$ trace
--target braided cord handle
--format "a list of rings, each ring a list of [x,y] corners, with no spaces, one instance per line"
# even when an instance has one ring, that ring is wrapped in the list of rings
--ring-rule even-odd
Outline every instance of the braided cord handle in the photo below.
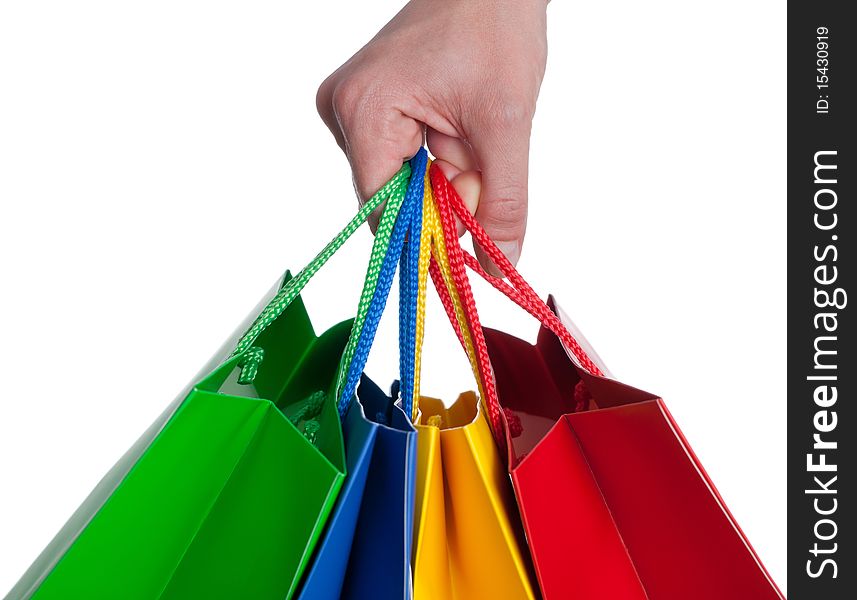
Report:
[[[415,364],[413,403],[411,414],[412,421],[416,421],[419,403],[422,347],[424,339],[426,290],[429,271],[439,295],[467,356],[478,387],[480,397],[486,398],[486,385],[479,363],[467,318],[454,282],[447,251],[446,236],[430,185],[427,183],[424,194],[424,225],[421,240],[418,286],[417,309],[417,325],[413,349]],[[503,431],[501,423],[496,418],[491,426],[499,432]],[[501,434],[498,438],[502,448],[505,440]]]
[[[465,315],[450,273],[444,236],[430,183],[429,172],[427,168],[424,185],[422,229],[417,257],[417,268],[416,277],[411,277],[411,283],[407,288],[407,300],[404,304],[409,307],[415,307],[415,313],[409,313],[409,317],[414,319],[413,335],[409,330],[405,344],[401,345],[400,355],[411,357],[414,384],[408,394],[404,393],[405,386],[402,387],[405,411],[414,422],[417,417],[420,394],[422,355],[425,331],[427,281],[430,272],[448,316],[467,355],[481,394],[482,382]]]
[[[380,223],[376,236],[376,244],[383,254],[376,255],[375,245],[369,265],[378,264],[377,273],[373,267],[373,277],[367,277],[358,308],[358,316],[342,357],[337,383],[338,411],[343,418],[346,414],[366,363],[389,295],[398,261],[408,259],[403,251],[406,234],[414,231],[415,223],[421,221],[421,201],[426,170],[427,153],[422,148],[411,161],[411,177],[398,214],[384,223],[386,229],[382,232]],[[412,382],[413,375],[406,362],[401,376],[403,382]],[[382,235],[386,238],[385,242],[377,242]]]
[[[413,367],[413,385],[409,395],[404,392],[406,386],[402,385],[404,406],[412,421],[416,420],[420,392],[422,353],[425,330],[427,281],[430,269],[437,274],[437,283],[443,290],[442,298],[448,299],[449,311],[448,313],[465,350],[472,347],[464,313],[461,309],[448,267],[445,242],[431,188],[428,169],[425,174],[422,205],[422,227],[417,255],[417,264],[416,277],[411,277],[411,284],[402,288],[404,298],[403,307],[415,307],[415,312],[408,314],[414,318],[413,335],[408,334],[400,337],[401,345],[400,352],[402,356],[411,356]],[[470,363],[481,390],[481,382],[476,361],[471,359]],[[436,256],[441,256],[440,262],[443,266],[444,279]],[[468,338],[462,337],[462,325],[468,333]],[[457,300],[455,306],[450,296],[450,290]],[[416,284],[416,296],[413,295],[413,284]]]
[[[523,278],[467,209],[460,197],[438,167],[433,166],[430,174],[432,185],[441,213],[441,218],[449,221],[449,226],[454,226],[454,215],[460,219],[473,238],[510,281],[511,285],[500,278],[494,277],[485,272],[474,257],[462,249],[456,237],[454,255],[460,256],[463,262],[497,289],[507,296],[537,319],[557,336],[582,368],[594,375],[603,376],[603,372],[591,359],[561,321]],[[467,274],[462,274],[465,281]],[[478,326],[471,322],[474,327]]]
[[[501,409],[483,331],[479,318],[470,284],[467,278],[456,226],[446,199],[438,195],[432,186],[435,199],[434,213],[439,221],[439,243],[435,245],[436,251],[432,267],[437,266],[432,273],[435,285],[443,303],[470,360],[473,371],[479,382],[479,390],[487,411],[487,415],[495,440],[502,452],[506,451],[505,427],[501,415]],[[431,175],[439,169],[434,165],[431,170]],[[442,279],[444,285],[439,285],[438,279]]]
[[[421,356],[416,355],[417,337],[424,335],[426,273],[421,263],[430,251],[430,235],[424,226],[426,210],[425,201],[426,189],[430,192],[429,169],[431,163],[424,149],[420,149],[426,158],[421,171],[414,165],[412,180],[419,195],[414,200],[420,205],[414,214],[401,260],[399,307],[400,326],[399,331],[399,349],[402,409],[410,418],[414,411],[414,398],[419,388],[419,374],[418,367],[421,363]],[[419,177],[419,184],[415,181]]]
[[[388,210],[391,205],[401,206],[406,182],[410,174],[410,165],[406,162],[395,176],[388,181],[373,197],[362,206],[358,212],[340,233],[324,247],[322,251],[272,298],[237,344],[230,357],[242,354],[251,348],[256,339],[273,321],[277,319],[300,293],[308,282],[343,245],[366,220],[373,211],[384,202],[388,201]],[[370,257],[370,265],[367,274],[367,279],[372,275],[373,263]],[[378,252],[383,256],[385,248],[379,248]],[[391,212],[391,218],[395,221],[395,215]],[[373,256],[377,249],[373,245]]]
[[[413,386],[410,392],[410,396],[403,395],[403,408],[412,421],[416,421],[420,391],[422,360],[422,350],[425,334],[426,298],[428,272],[432,249],[432,236],[433,226],[430,214],[434,206],[434,202],[429,179],[430,160],[424,176],[423,197],[422,203],[423,220],[417,255],[416,292],[416,298],[414,320],[414,333],[413,338],[408,338],[406,344],[400,347],[400,355],[406,355],[413,358]],[[414,288],[409,288],[412,293]]]

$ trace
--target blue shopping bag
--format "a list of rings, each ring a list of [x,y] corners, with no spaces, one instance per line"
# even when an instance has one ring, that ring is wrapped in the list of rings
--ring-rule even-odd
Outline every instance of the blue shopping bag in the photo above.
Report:
[[[348,561],[374,448],[378,427],[366,419],[359,410],[350,410],[342,424],[346,455],[346,469],[347,475],[336,504],[329,518],[324,536],[318,545],[297,597],[302,600],[339,599]]]
[[[417,434],[400,405],[364,375],[358,391],[358,401],[351,407],[351,411],[362,413],[361,417],[377,424],[375,442],[342,591],[341,598],[360,599],[401,599],[410,597],[410,565],[415,489]]]
[[[405,242],[407,234],[418,238],[422,225],[422,202],[427,161],[426,151],[422,149],[411,161],[412,173],[405,199],[394,228],[388,252],[384,259],[366,320],[340,395],[340,410],[344,412],[343,431],[346,447],[346,466],[348,475],[324,534],[305,577],[298,597],[302,600],[320,600],[340,598],[402,599],[411,597],[410,561],[412,538],[416,464],[416,431],[396,398],[401,387],[404,399],[413,388],[413,362],[403,350],[400,363],[401,383],[390,397],[362,373],[392,285],[397,263],[401,263],[400,281],[404,291],[410,290],[417,274],[418,241]],[[400,342],[404,346],[413,335],[417,297],[403,293],[400,314]]]
[[[399,406],[367,377],[363,375],[357,393],[357,401],[353,402],[343,423],[348,475],[328,524],[326,533],[320,544],[305,578],[299,598],[307,600],[342,598],[408,598],[410,593],[409,559],[411,551],[411,543],[416,464],[416,432]],[[378,557],[389,557],[385,562]]]

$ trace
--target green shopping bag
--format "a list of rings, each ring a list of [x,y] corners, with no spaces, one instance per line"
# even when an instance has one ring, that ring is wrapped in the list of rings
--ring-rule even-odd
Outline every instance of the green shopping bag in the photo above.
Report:
[[[8,595],[7,599],[68,599],[239,598],[280,599],[292,597],[345,478],[344,447],[336,402],[343,369],[347,369],[363,324],[395,217],[402,202],[410,171],[407,165],[359,211],[347,228],[292,280],[287,273],[252,317],[202,371],[204,375],[191,384],[107,474]],[[304,285],[370,214],[383,201],[387,202],[374,246],[356,322],[346,321],[317,336],[299,294]]]

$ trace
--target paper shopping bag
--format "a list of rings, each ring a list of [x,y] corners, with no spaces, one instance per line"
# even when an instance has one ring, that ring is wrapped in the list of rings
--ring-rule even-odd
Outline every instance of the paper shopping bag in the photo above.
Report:
[[[400,381],[394,385],[389,397],[362,373],[389,295],[397,265],[400,266],[400,286],[407,289],[417,275],[411,264],[417,248],[414,241],[422,230],[422,205],[426,167],[428,159],[426,150],[421,148],[411,160],[411,175],[404,200],[383,263],[365,327],[361,334],[354,361],[348,373],[345,386],[347,392],[358,380],[357,401],[349,408],[377,427],[377,435],[340,598],[359,600],[365,598],[397,600],[410,597],[411,583],[410,569],[415,483],[417,434],[401,407],[400,391],[413,387],[413,366],[407,361],[400,361]],[[409,333],[408,315],[415,310],[416,299],[405,296],[400,304],[400,341],[408,339]]]
[[[113,468],[13,589],[8,598],[230,598],[243,597],[280,599],[292,597],[333,506],[346,472],[338,399],[342,369],[351,365],[342,355],[356,344],[366,315],[361,305],[354,327],[346,321],[317,337],[298,295],[303,287],[376,207],[386,201],[383,218],[389,232],[401,206],[410,169],[408,164],[359,211],[343,231],[294,280],[287,276],[203,372]],[[373,290],[378,273],[374,265],[385,252],[390,235],[377,236],[365,288]]]
[[[441,401],[419,395],[419,371],[417,367],[413,395],[417,398],[418,462],[414,558],[414,595],[416,599],[457,598],[531,599],[535,597],[531,567],[503,458],[493,440],[491,431],[476,395],[470,392],[464,394],[447,410]],[[416,332],[424,330],[425,290],[430,261],[434,261],[433,278],[471,365],[480,393],[485,389],[466,316],[452,279],[445,236],[430,187],[426,185],[424,199],[424,224],[418,263]],[[403,346],[402,354],[415,357],[414,364],[421,365],[422,336],[418,334]]]
[[[450,252],[456,286],[464,298],[468,321],[473,331],[483,374],[488,372],[486,402],[495,417],[493,431],[499,446],[507,449],[508,465],[543,596],[551,598],[654,600],[777,599],[782,597],[659,397],[610,379],[597,357],[533,291],[472,216],[439,170],[432,170],[432,183],[445,231],[454,231],[454,214],[509,281],[488,275],[474,258],[462,250],[455,236]],[[506,334],[481,328],[464,266],[469,266],[544,324],[535,346]]]
[[[572,362],[558,338],[542,326],[535,346],[498,331],[485,330],[500,403],[517,423],[515,435],[509,435],[511,474],[545,597],[604,598],[654,600],[777,599],[781,596],[660,397],[603,376],[590,375]]]
[[[239,356],[227,361],[192,387],[176,408],[170,408],[108,475],[12,591],[9,598],[121,598],[254,597],[263,598],[286,597],[295,586],[307,554],[317,538],[344,476],[344,459],[338,419],[333,401],[323,402],[316,417],[319,427],[315,445],[288,418],[315,392],[329,394],[351,325],[345,322],[316,337],[302,303],[297,299],[256,343],[268,355],[251,387],[237,384]]]
[[[364,598],[410,598],[410,563],[413,523],[417,450],[417,433],[400,407],[364,375],[358,390],[358,401],[350,410],[362,412],[362,417],[377,426],[377,435],[346,573],[341,597],[358,600]]]
[[[365,287],[360,306],[367,306],[365,320],[352,352],[345,351],[351,358],[342,383],[342,408],[347,411],[343,423],[349,469],[349,476],[301,589],[299,598],[312,600],[346,598],[395,599],[409,597],[411,584],[409,563],[413,515],[414,475],[416,468],[416,432],[398,403],[398,386],[392,397],[386,395],[370,380],[362,375],[390,291],[398,263],[402,266],[400,281],[405,287],[416,273],[410,269],[408,259],[412,253],[405,241],[407,236],[416,236],[421,229],[423,187],[427,157],[425,150],[420,150],[410,162],[412,175],[383,256],[374,288]],[[401,368],[402,386],[410,389],[414,371],[404,361]],[[400,308],[403,320],[414,304],[405,298]],[[348,403],[357,387],[356,401]]]
[[[300,591],[299,598],[316,600],[342,598],[408,598],[411,583],[409,566],[415,483],[417,442],[415,430],[399,406],[365,375],[357,391],[357,401],[351,405],[343,425],[347,456],[348,476],[326,530]]]
[[[441,401],[423,396],[419,400],[417,493],[414,559],[414,600],[487,598],[500,599],[526,599],[535,597],[530,562],[511,487],[504,464],[476,395],[468,391],[447,409]]]

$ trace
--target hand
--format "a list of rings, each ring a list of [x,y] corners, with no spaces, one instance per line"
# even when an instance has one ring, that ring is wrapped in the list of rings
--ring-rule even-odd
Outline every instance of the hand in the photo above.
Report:
[[[363,202],[374,194],[426,140],[429,150],[472,212],[512,263],[518,262],[526,228],[529,142],[532,121],[546,62],[546,0],[412,0],[372,40],[323,82],[317,93],[317,109],[350,161],[357,193]],[[500,275],[492,263],[477,249],[481,263],[493,274]]]

